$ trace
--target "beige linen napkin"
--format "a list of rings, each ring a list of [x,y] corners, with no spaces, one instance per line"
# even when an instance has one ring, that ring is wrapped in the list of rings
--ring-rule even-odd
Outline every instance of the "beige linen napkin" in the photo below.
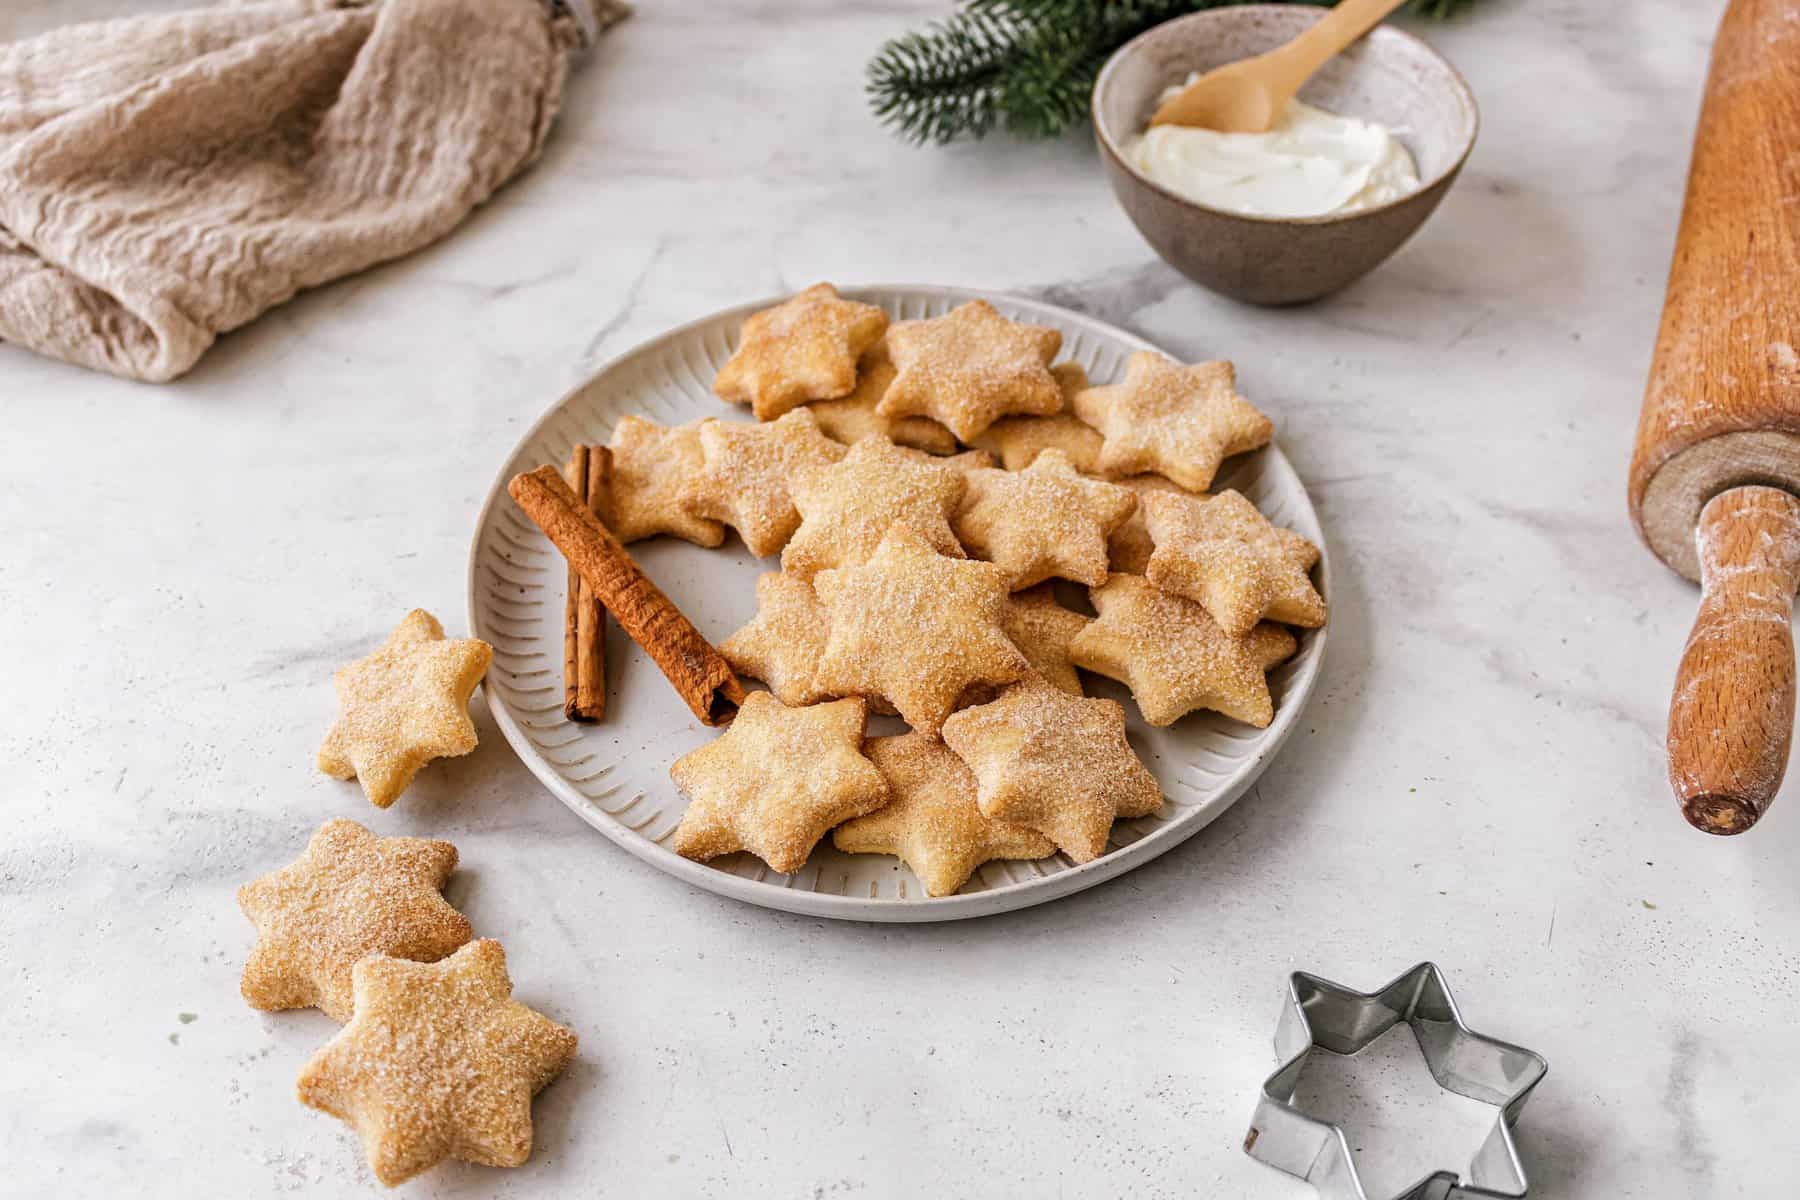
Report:
[[[166,382],[189,370],[217,337],[305,289],[409,252],[441,237],[537,156],[560,104],[570,51],[599,27],[586,3],[553,6],[537,0],[264,0],[259,2],[71,27],[0,48],[0,337],[53,357],[135,379]]]

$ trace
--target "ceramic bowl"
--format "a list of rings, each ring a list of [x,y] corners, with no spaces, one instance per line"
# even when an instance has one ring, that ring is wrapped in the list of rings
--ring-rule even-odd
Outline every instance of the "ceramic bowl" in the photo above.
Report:
[[[1160,24],[1114,52],[1098,76],[1091,103],[1095,133],[1113,190],[1133,223],[1162,259],[1211,290],[1250,302],[1275,306],[1313,300],[1343,288],[1385,260],[1428,218],[1452,184],[1475,142],[1479,113],[1469,87],[1454,68],[1420,39],[1393,27],[1382,25],[1318,71],[1300,92],[1301,100],[1335,113],[1375,120],[1389,127],[1414,156],[1423,185],[1401,199],[1353,213],[1309,218],[1275,218],[1244,215],[1197,204],[1157,185],[1126,164],[1121,147],[1144,128],[1161,92],[1190,75],[1264,52],[1285,43],[1321,17],[1317,8],[1285,5],[1245,5],[1202,11]]]

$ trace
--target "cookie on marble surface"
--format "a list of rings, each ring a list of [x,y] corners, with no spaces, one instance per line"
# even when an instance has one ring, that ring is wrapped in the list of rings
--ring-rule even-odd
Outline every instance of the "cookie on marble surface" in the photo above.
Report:
[[[816,669],[827,643],[828,617],[810,582],[789,572],[769,572],[758,577],[756,588],[759,609],[753,619],[721,643],[718,649],[737,672],[764,682],[782,703],[791,707],[808,706],[826,697],[816,684]]]
[[[1009,688],[995,701],[957,712],[944,723],[943,738],[951,750],[967,764],[976,779],[979,808],[984,815],[1031,828],[1045,835],[1076,863],[1090,862],[1104,852],[1114,819],[1148,816],[1162,807],[1160,787],[1127,742],[1123,708],[1112,700],[1074,697],[1037,679]]]
[[[816,843],[835,825],[877,809],[889,800],[888,786],[880,773],[861,751],[867,716],[865,701],[855,698],[790,708],[766,692],[752,692],[724,735],[680,758],[670,769],[670,777],[690,801],[670,844],[679,855],[700,861],[746,849],[783,875],[801,870]]]
[[[915,729],[935,733],[970,685],[1010,683],[1030,669],[1024,655],[1005,634],[1002,624],[1007,588],[1005,569],[992,564],[944,556],[906,524],[895,524],[865,564],[819,572],[813,583],[828,614],[830,631],[815,683],[829,693],[884,698]]]
[[[939,456],[955,453],[958,444],[953,434],[941,424],[924,417],[885,417],[876,410],[896,372],[883,339],[864,353],[859,363],[856,387],[845,397],[811,403],[806,410],[813,413],[824,433],[847,446],[872,433],[880,434],[899,444]]]
[[[723,523],[692,514],[686,502],[691,481],[702,472],[705,461],[697,422],[669,428],[630,413],[616,423],[609,444],[612,461],[612,475],[605,515],[607,527],[622,544],[664,534],[672,535],[708,548],[718,547],[724,539]]]
[[[843,458],[846,449],[821,431],[809,409],[795,409],[770,422],[752,425],[714,420],[701,421],[698,432],[702,455],[702,467],[688,482],[682,498],[687,511],[696,516],[722,522],[734,528],[752,554],[762,558],[780,551],[801,521],[792,501],[788,482],[796,472],[828,466]]]
[[[418,963],[376,954],[354,966],[354,1016],[308,1063],[297,1080],[300,1101],[348,1122],[358,1133],[375,1177],[387,1186],[395,1186],[448,1158],[497,1167],[519,1167],[529,1158],[533,1139],[531,1098],[563,1071],[576,1053],[576,1033],[510,997],[512,989],[500,943],[482,938],[437,963]]]
[[[466,709],[492,658],[492,646],[478,639],[447,639],[439,622],[426,611],[417,608],[408,614],[377,651],[344,667],[333,675],[340,712],[316,756],[320,770],[338,779],[358,779],[369,801],[380,808],[391,806],[425,764],[435,758],[466,755],[477,746],[477,733]]]
[[[238,905],[257,930],[257,940],[242,970],[241,993],[253,1008],[270,1011],[317,1006],[339,1023],[349,1020],[353,1010],[352,967],[363,956],[377,953],[425,962],[436,961],[468,942],[473,933],[469,921],[440,895],[459,858],[449,842],[407,837],[379,837],[354,821],[339,819],[324,823],[295,862],[239,887]]]
[[[1070,654],[1079,666],[1119,681],[1129,687],[1147,723],[1166,727],[1195,709],[1211,709],[1259,728],[1267,727],[1273,716],[1273,704],[1265,672],[1294,653],[1298,643],[1285,627],[1264,622],[1240,637],[1227,634],[1201,605],[1163,591],[1142,577],[1116,574],[1090,594],[1099,616],[1073,639]]]
[[[926,416],[940,422],[966,444],[997,420],[1011,414],[1047,415],[1061,410],[1064,396],[1048,366],[1062,343],[1057,330],[1006,319],[987,301],[973,300],[938,318],[895,322],[889,329],[887,342],[897,373],[877,407],[887,417]]]
[[[1004,567],[1013,590],[1022,589],[1056,576],[1096,586],[1104,582],[1108,569],[1108,537],[1136,508],[1137,498],[1126,488],[1078,474],[1061,450],[1047,449],[1025,470],[978,469],[968,473],[966,490],[953,521],[952,530],[971,555]]]
[[[1207,490],[1224,458],[1267,445],[1272,435],[1272,422],[1235,391],[1235,369],[1229,361],[1214,361],[1184,366],[1154,351],[1138,351],[1129,358],[1125,378],[1121,383],[1087,389],[1074,396],[1074,414],[1100,432],[1103,439],[1097,465],[1098,472],[1111,476],[1156,472],[1192,491]]]
[[[907,524],[941,554],[961,557],[964,553],[948,522],[966,486],[956,459],[941,460],[895,445],[884,437],[872,435],[859,441],[838,463],[822,469],[796,473],[790,490],[803,522],[782,553],[783,569],[808,578],[821,569],[858,565],[867,560],[891,526]]]
[[[835,828],[833,844],[846,853],[895,855],[914,872],[930,897],[954,895],[982,864],[998,859],[1040,859],[1055,853],[1055,843],[1035,831],[984,816],[977,805],[975,779],[963,762],[937,738],[919,731],[903,735],[868,739],[863,749],[887,781],[892,799],[884,807]]]
[[[1297,532],[1272,525],[1247,499],[1233,489],[1202,501],[1168,495],[1156,495],[1145,498],[1147,527],[1156,547],[1145,574],[1158,587],[1201,604],[1228,635],[1243,635],[1264,619],[1312,629],[1325,624],[1326,603],[1313,586],[1309,574],[1321,555],[1318,547]]]
[[[1144,498],[1150,494],[1160,492],[1204,500],[1207,494],[1190,492],[1160,475],[1145,474],[1118,478],[1113,482],[1134,492],[1139,498],[1138,508],[1112,533],[1108,543],[1109,562],[1112,572],[1143,575],[1154,549],[1145,518]]]
[[[758,420],[771,420],[802,404],[844,396],[856,386],[858,358],[881,338],[889,319],[880,307],[843,299],[831,284],[820,282],[781,304],[750,316],[744,323],[737,349],[715,377],[713,392],[725,400],[750,406]]]

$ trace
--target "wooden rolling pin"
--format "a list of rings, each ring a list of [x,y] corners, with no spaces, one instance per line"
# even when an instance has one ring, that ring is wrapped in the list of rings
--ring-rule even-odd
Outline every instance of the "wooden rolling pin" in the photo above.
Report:
[[[1647,544],[1669,567],[1703,585],[1699,613],[1677,673],[1666,734],[1670,781],[1688,821],[1706,833],[1735,834],[1749,828],[1769,807],[1785,773],[1796,708],[1792,602],[1800,579],[1800,289],[1800,0],[1732,0],[1717,35],[1693,154],[1684,209],[1630,471],[1629,498],[1634,521]]]

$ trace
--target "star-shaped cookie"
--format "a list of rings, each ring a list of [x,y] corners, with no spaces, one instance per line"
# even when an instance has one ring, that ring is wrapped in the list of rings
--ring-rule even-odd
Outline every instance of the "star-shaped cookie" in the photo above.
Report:
[[[944,725],[943,740],[976,776],[979,807],[985,815],[1040,831],[1077,863],[1089,862],[1103,853],[1114,819],[1146,816],[1161,809],[1162,797],[1157,783],[1127,742],[1123,709],[1115,701],[1075,697],[1035,681],[1010,688],[995,701],[955,713]]]
[[[630,413],[616,423],[609,445],[613,468],[606,514],[609,530],[626,543],[666,533],[708,548],[720,546],[725,535],[722,522],[694,515],[685,502],[691,481],[703,471],[704,461],[698,422],[669,428]]]
[[[1110,566],[1113,572],[1144,575],[1154,547],[1145,518],[1144,498],[1153,492],[1164,492],[1180,496],[1205,499],[1206,493],[1192,493],[1159,475],[1145,474],[1118,478],[1115,483],[1134,492],[1139,500],[1138,508],[1110,535],[1108,546]]]
[[[1023,654],[1007,637],[1001,625],[1007,592],[1006,571],[994,564],[944,557],[907,525],[895,525],[865,565],[821,571],[813,582],[828,615],[830,630],[816,685],[832,694],[883,697],[914,728],[936,734],[967,686],[978,684],[1003,684],[1019,679],[1030,667]]]
[[[782,703],[791,707],[810,705],[826,697],[815,684],[817,665],[825,650],[829,620],[809,581],[788,572],[770,572],[757,579],[758,610],[754,618],[719,645],[720,652],[736,671],[765,683]]]
[[[964,553],[948,522],[966,486],[955,459],[939,461],[872,434],[854,445],[840,462],[823,469],[796,473],[789,487],[803,522],[782,553],[783,569],[809,578],[820,569],[861,564],[873,553],[890,526],[906,523],[940,553],[960,557]]]
[[[970,554],[1005,567],[1011,588],[1021,589],[1057,576],[1096,586],[1105,581],[1108,568],[1108,536],[1136,509],[1136,497],[1126,488],[1078,474],[1061,450],[1045,450],[1027,469],[1015,472],[990,468],[968,472],[967,487],[951,528]]]
[[[259,935],[242,971],[241,992],[251,1007],[268,1011],[316,1006],[341,1023],[352,1014],[352,966],[364,955],[376,953],[429,962],[451,953],[472,937],[470,922],[443,899],[441,890],[457,863],[457,850],[448,842],[406,837],[378,837],[354,821],[339,819],[324,823],[295,862],[239,887],[238,904]]]
[[[1053,685],[1074,696],[1083,696],[1083,689],[1069,649],[1074,637],[1091,622],[1089,618],[1063,607],[1055,600],[1054,585],[1046,583],[1033,588],[1013,593],[1008,599],[1002,618],[1002,629],[1027,658],[1031,667]]]
[[[1272,422],[1235,391],[1235,370],[1230,362],[1216,361],[1184,366],[1156,352],[1143,351],[1132,354],[1122,383],[1079,391],[1074,399],[1074,414],[1100,432],[1103,438],[1097,466],[1100,473],[1113,476],[1150,472],[1160,473],[1193,492],[1207,489],[1224,458],[1266,445],[1272,436]]]
[[[714,393],[728,401],[749,405],[759,420],[771,420],[801,404],[847,395],[856,384],[858,358],[882,336],[889,319],[877,306],[842,299],[830,283],[815,284],[783,303],[752,315],[744,324],[737,349],[714,380]]]
[[[1293,530],[1273,526],[1250,501],[1234,490],[1227,490],[1203,501],[1168,495],[1146,497],[1147,525],[1156,547],[1147,567],[1147,577],[1158,587],[1201,604],[1228,635],[1243,635],[1264,619],[1302,627],[1315,628],[1325,623],[1326,605],[1308,576],[1320,556],[1319,548]]]
[[[1116,574],[1090,594],[1099,616],[1072,641],[1071,654],[1077,665],[1122,682],[1130,688],[1147,723],[1165,727],[1195,709],[1211,709],[1262,729],[1274,716],[1265,671],[1291,655],[1297,646],[1293,635],[1281,626],[1263,622],[1241,637],[1227,634],[1199,604],[1160,590],[1143,577]]]
[[[528,1160],[532,1145],[531,1101],[573,1058],[578,1040],[574,1032],[511,998],[512,986],[499,942],[477,939],[440,962],[425,964],[375,954],[354,966],[355,1012],[349,1023],[308,1062],[297,1081],[300,1101],[348,1122],[360,1135],[373,1173],[384,1185],[395,1186],[449,1157],[488,1166],[516,1167]]]
[[[711,420],[702,421],[698,431],[703,457],[702,467],[689,481],[682,498],[688,513],[725,523],[735,528],[751,553],[762,558],[779,551],[801,522],[790,495],[789,481],[796,472],[828,466],[845,456],[845,448],[821,432],[812,413],[798,408],[771,422],[751,425]]]
[[[977,805],[975,780],[963,762],[933,735],[915,733],[869,739],[863,748],[887,781],[893,799],[884,807],[837,827],[832,834],[835,847],[847,853],[896,855],[917,875],[929,897],[953,895],[984,863],[997,859],[1041,859],[1054,853],[1057,846],[1041,833],[984,816]]]
[[[1063,394],[1064,411],[1048,416],[1021,416],[1001,418],[973,440],[971,445],[994,452],[1007,470],[1022,470],[1030,465],[1042,450],[1053,448],[1063,451],[1078,471],[1095,473],[1102,439],[1093,428],[1072,415],[1073,395],[1089,387],[1085,370],[1076,363],[1057,363],[1050,368]]]
[[[938,318],[897,322],[889,328],[887,343],[897,374],[878,404],[878,413],[892,417],[923,415],[939,421],[966,444],[1001,417],[1013,414],[1047,415],[1061,410],[1064,396],[1048,365],[1062,344],[1057,330],[1010,320],[985,301],[975,299]]]
[[[884,341],[878,341],[859,360],[857,386],[847,395],[840,398],[815,402],[808,406],[823,432],[845,445],[851,445],[872,433],[878,433],[901,445],[940,455],[952,454],[958,446],[954,435],[941,424],[924,417],[885,417],[878,413],[877,406],[896,373]]]
[[[691,802],[674,834],[672,849],[687,858],[703,860],[746,849],[779,873],[792,874],[802,868],[816,843],[835,825],[877,809],[890,798],[883,776],[861,752],[867,712],[864,700],[853,698],[793,709],[766,692],[752,692],[725,734],[676,761],[669,775]]]
[[[491,661],[492,647],[479,639],[446,639],[438,621],[425,610],[410,611],[377,651],[338,670],[333,677],[340,713],[317,754],[318,768],[337,779],[358,778],[368,799],[378,807],[387,808],[403,792],[421,767],[434,758],[465,755],[477,746],[477,734],[467,711],[468,701]]]

